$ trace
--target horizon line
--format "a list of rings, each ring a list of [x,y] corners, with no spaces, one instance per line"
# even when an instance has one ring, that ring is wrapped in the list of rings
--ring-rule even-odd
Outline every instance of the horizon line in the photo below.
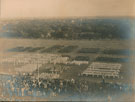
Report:
[[[10,20],[17,19],[60,19],[58,18],[63,19],[68,19],[71,18],[69,19],[74,18],[89,18],[93,19],[100,18],[115,18],[113,19],[118,18],[128,18],[135,19],[135,16],[47,16],[41,17],[43,16],[39,17],[0,17],[0,20],[8,20],[12,19]]]

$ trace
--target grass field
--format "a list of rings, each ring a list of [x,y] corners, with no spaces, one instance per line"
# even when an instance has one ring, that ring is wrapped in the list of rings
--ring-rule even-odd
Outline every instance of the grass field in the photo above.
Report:
[[[122,63],[121,73],[120,73],[123,78],[119,79],[106,79],[109,81],[114,81],[112,82],[119,81],[126,82],[130,81],[129,78],[130,72],[132,72],[130,64],[132,61],[123,60],[132,58],[126,52],[126,54],[122,52],[122,54],[121,55],[120,51],[130,50],[134,50],[133,49],[130,44],[131,44],[131,42],[127,40],[53,40],[33,39],[0,39],[0,54],[1,58],[3,57],[7,57],[18,54],[23,53],[51,53],[60,54],[64,56],[70,56],[71,59],[84,60],[89,60],[89,64],[94,61],[100,61],[111,62]],[[99,82],[103,80],[101,78],[81,77],[77,75],[79,74],[87,68],[87,65],[80,66],[74,65],[70,65],[68,70],[62,71],[64,72],[60,74],[60,78],[65,79],[67,78],[68,79],[74,78],[80,80],[87,79],[91,81],[99,80]],[[3,71],[7,72],[6,71],[5,69],[1,69],[1,73]],[[16,51],[16,48],[18,48],[22,50]],[[115,51],[113,50],[114,51],[107,50],[109,49],[115,49]],[[79,56],[85,56],[83,57],[77,57]],[[9,49],[13,49],[9,51],[8,52]]]

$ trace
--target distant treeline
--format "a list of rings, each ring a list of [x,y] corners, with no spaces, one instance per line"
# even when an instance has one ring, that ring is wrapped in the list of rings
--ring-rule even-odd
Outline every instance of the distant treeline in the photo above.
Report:
[[[33,38],[52,39],[126,39],[130,37],[130,21],[126,19],[90,19],[78,18],[76,19],[40,19],[22,20],[6,21],[6,23],[1,27],[0,36],[3,37],[8,37],[27,38]]]

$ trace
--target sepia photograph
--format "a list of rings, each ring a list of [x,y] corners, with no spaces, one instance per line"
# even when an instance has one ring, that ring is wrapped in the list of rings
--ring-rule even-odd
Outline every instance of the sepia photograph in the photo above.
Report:
[[[135,0],[0,0],[0,101],[33,101],[37,102],[42,101],[62,101],[99,102],[135,102],[135,37]]]

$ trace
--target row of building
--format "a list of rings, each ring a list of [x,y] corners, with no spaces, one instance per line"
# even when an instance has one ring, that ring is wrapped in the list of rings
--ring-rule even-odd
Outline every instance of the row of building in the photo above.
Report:
[[[91,76],[95,76],[100,77],[98,76],[107,77],[119,78],[119,75],[121,68],[122,65],[118,63],[109,63],[97,62],[93,62],[93,63],[89,65],[87,69],[83,71],[85,72],[82,73],[82,75]]]

